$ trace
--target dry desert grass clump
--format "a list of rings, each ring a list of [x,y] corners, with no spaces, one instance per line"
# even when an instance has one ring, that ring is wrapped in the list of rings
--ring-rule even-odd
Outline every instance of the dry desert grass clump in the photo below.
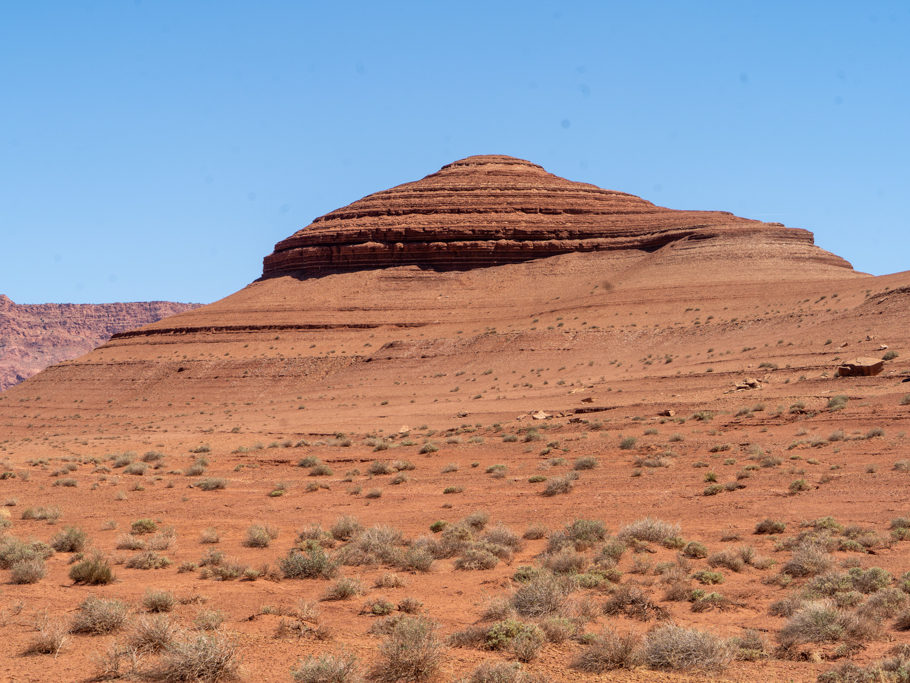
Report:
[[[358,683],[363,680],[359,672],[356,657],[349,655],[333,655],[325,654],[317,657],[311,656],[300,662],[291,672],[293,680],[297,683]]]
[[[417,683],[430,680],[434,677],[442,661],[444,648],[436,633],[437,626],[426,618],[406,616],[396,623],[379,647],[379,658],[370,670],[370,679],[382,683],[392,683],[400,681],[413,681]]]

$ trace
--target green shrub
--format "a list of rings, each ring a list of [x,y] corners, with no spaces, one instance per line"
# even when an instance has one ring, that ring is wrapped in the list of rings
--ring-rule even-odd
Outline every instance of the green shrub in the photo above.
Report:
[[[77,584],[98,585],[105,585],[113,582],[114,576],[112,569],[108,561],[99,554],[96,553],[90,557],[82,560],[72,566],[69,573],[69,578]]]
[[[707,557],[708,551],[705,545],[696,541],[690,541],[682,548],[682,554],[687,557],[695,559],[701,559]]]
[[[50,544],[57,552],[80,552],[85,549],[87,536],[85,532],[79,528],[75,527],[66,527],[53,537]]]
[[[248,528],[244,544],[245,546],[255,548],[264,548],[269,546],[271,542],[278,534],[277,530],[269,526],[257,525],[253,525]]]
[[[332,601],[346,600],[352,597],[362,594],[363,590],[361,583],[357,579],[346,577],[342,577],[337,580],[328,588],[323,596],[323,600]]]
[[[160,569],[168,567],[171,563],[170,559],[153,551],[145,551],[137,554],[127,560],[124,566],[128,568],[146,570]]]
[[[786,527],[784,522],[774,520],[767,518],[756,525],[754,533],[757,534],[782,534]]]
[[[692,578],[706,585],[712,585],[721,583],[724,581],[724,577],[722,573],[708,570],[702,570],[693,574]]]
[[[314,547],[304,552],[294,549],[290,550],[288,555],[280,560],[279,566],[285,578],[292,579],[321,578],[328,579],[334,577],[338,570],[338,564],[333,560],[319,547]]]
[[[148,612],[159,613],[170,612],[176,603],[176,599],[172,593],[165,591],[147,589],[143,601],[143,605]]]
[[[566,494],[570,492],[574,486],[574,482],[577,478],[577,474],[571,472],[566,475],[549,479],[542,495],[549,497],[560,494]]]
[[[577,459],[574,463],[572,467],[576,470],[590,470],[596,468],[598,464],[597,458],[589,456]]]
[[[333,538],[340,541],[348,541],[363,529],[357,518],[350,516],[342,516],[334,522],[329,531]]]
[[[789,486],[789,492],[792,494],[809,490],[811,487],[805,479],[797,479],[792,482]]]
[[[138,519],[131,524],[131,533],[135,535],[150,534],[156,532],[158,528],[156,521],[149,519]]]
[[[226,480],[222,478],[217,478],[208,477],[201,480],[195,485],[201,490],[206,491],[218,490],[226,488]]]

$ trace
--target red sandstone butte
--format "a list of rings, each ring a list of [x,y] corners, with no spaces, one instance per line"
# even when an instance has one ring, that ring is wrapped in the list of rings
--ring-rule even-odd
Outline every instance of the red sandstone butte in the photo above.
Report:
[[[637,196],[561,178],[528,161],[501,155],[481,155],[455,161],[423,179],[374,193],[318,218],[309,225],[276,245],[273,253],[264,259],[264,277],[292,274],[306,276],[320,273],[404,265],[415,265],[445,270],[497,265],[573,252],[636,250],[652,252],[672,243],[691,242],[710,249],[719,241],[748,237],[754,245],[786,259],[805,259],[850,268],[845,260],[814,247],[812,232],[737,217],[725,211],[683,211],[659,207]]]

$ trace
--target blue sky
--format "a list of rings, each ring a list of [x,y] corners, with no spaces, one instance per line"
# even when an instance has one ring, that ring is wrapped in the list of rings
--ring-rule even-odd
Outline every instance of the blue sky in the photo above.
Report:
[[[37,0],[5,3],[0,14],[0,291],[19,303],[150,300],[213,301],[254,280],[273,245],[317,216],[375,191],[424,176],[451,160],[478,153],[505,153],[531,160],[562,176],[632,193],[671,208],[717,209],[815,231],[817,244],[850,260],[857,269],[878,274],[910,269],[907,204],[910,172],[910,2],[865,2],[477,2],[127,1]]]

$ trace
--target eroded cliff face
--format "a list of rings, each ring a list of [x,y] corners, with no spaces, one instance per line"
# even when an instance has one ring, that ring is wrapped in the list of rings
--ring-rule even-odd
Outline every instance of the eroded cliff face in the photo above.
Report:
[[[264,259],[263,277],[291,274],[304,277],[329,272],[408,265],[445,269],[465,269],[525,261],[564,253],[631,249],[652,252],[671,244],[689,241],[712,248],[712,242],[745,236],[784,256],[851,268],[849,263],[814,246],[813,235],[808,231],[738,217],[724,211],[681,211],[659,207],[639,197],[561,178],[530,162],[502,155],[483,155],[457,161],[420,180],[375,193],[314,220],[312,224],[277,244],[273,253]]]
[[[168,302],[143,302],[100,304],[57,304],[17,305],[4,295],[0,295],[0,391],[18,383],[53,364],[80,356],[98,346],[116,333],[132,329],[193,308],[199,305]]]

